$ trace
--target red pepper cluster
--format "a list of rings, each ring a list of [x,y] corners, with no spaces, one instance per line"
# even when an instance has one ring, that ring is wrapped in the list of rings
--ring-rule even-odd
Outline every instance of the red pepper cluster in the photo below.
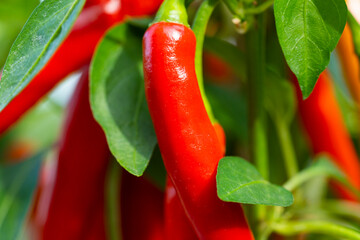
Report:
[[[85,5],[71,32],[46,65],[31,82],[0,114],[0,135],[4,132],[64,78],[74,72],[80,70],[82,75],[66,113],[66,120],[59,143],[55,163],[48,168],[44,166],[28,222],[32,239],[57,240],[99,240],[108,238],[105,217],[108,211],[115,210],[120,217],[118,227],[124,240],[190,240],[194,239],[213,240],[254,240],[253,234],[240,204],[221,201],[217,196],[216,185],[216,174],[219,161],[225,154],[225,134],[220,124],[211,121],[205,107],[195,72],[196,37],[186,23],[179,21],[163,21],[160,15],[147,30],[143,39],[143,61],[146,98],[163,160],[168,175],[164,192],[144,177],[136,178],[123,170],[118,190],[119,209],[106,209],[106,183],[112,159],[105,135],[93,116],[89,101],[89,65],[98,42],[109,28],[132,17],[148,16],[156,13],[162,1],[120,0],[87,0]],[[348,179],[354,187],[360,190],[360,163],[345,127],[328,75],[325,71],[321,76],[312,94],[307,100],[303,101],[298,88],[298,103],[300,116],[307,133],[314,153],[326,152],[345,173]],[[356,201],[358,199],[347,189],[334,181],[334,187],[343,198]],[[227,77],[231,74],[227,68],[227,74],[215,76],[217,78]],[[211,55],[208,61],[215,62]],[[159,15],[165,14],[159,10]]]

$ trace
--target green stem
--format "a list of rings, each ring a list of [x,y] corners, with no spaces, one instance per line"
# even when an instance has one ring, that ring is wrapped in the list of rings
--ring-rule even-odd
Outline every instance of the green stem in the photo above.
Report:
[[[268,180],[268,166],[266,133],[265,120],[265,115],[263,103],[264,92],[265,66],[265,16],[261,14],[258,18],[258,29],[251,29],[246,35],[246,45],[247,49],[246,53],[247,65],[247,74],[248,78],[247,82],[248,86],[249,103],[250,145],[252,148],[250,154],[251,159],[254,161],[263,177]]]
[[[120,181],[121,173],[120,168],[117,162],[114,159],[110,165],[109,163],[109,169],[106,182],[106,205],[107,235],[110,240],[121,240],[121,236],[120,219],[118,214],[119,212],[119,205],[120,201],[119,197],[120,185]]]
[[[288,126],[287,126],[286,122],[279,118],[278,118],[276,119],[275,120],[275,124],[276,128],[279,138],[281,146],[281,150],[283,154],[284,157],[287,174],[289,178],[295,176],[298,171],[297,161],[292,141]]]
[[[346,201],[342,200],[328,200],[330,201],[325,202],[322,207],[331,213],[336,214],[341,216],[353,218],[355,220],[360,221],[360,204],[356,202]]]
[[[247,74],[248,78],[247,81],[249,104],[249,128],[250,158],[256,165],[258,170],[265,179],[268,179],[269,172],[268,159],[267,139],[266,132],[266,119],[263,102],[264,94],[264,83],[266,66],[265,59],[265,47],[266,43],[265,41],[266,27],[265,14],[262,14],[257,17],[257,28],[253,28],[246,34],[245,42],[247,50],[246,52],[247,68]],[[262,221],[266,216],[266,207],[257,204],[256,208],[258,221]]]
[[[301,233],[315,233],[322,234],[335,237],[356,240],[360,240],[360,232],[331,222],[321,221],[298,221],[294,222],[275,223],[271,225],[274,231],[287,236],[295,235]]]
[[[156,15],[153,23],[162,22],[172,22],[182,24],[189,27],[187,13],[185,5],[185,0],[165,0],[162,4],[158,11]]]
[[[194,33],[196,37],[196,43],[195,64],[195,68],[198,82],[203,101],[208,114],[210,119],[213,123],[216,122],[215,118],[212,111],[211,107],[205,93],[203,79],[203,63],[202,59],[203,55],[203,48],[205,36],[207,25],[212,13],[220,0],[204,0],[201,5],[197,11],[193,24],[192,28]]]
[[[274,0],[268,0],[266,1],[262,4],[258,6],[253,8],[249,8],[245,9],[245,14],[254,14],[254,15],[263,13],[264,12],[274,4]]]

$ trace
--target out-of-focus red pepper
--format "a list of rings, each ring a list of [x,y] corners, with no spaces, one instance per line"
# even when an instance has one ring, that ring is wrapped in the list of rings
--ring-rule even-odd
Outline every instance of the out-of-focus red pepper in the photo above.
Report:
[[[121,0],[121,9],[122,15],[129,17],[136,17],[149,15],[148,16],[155,14],[158,9],[163,1],[164,0]]]
[[[143,177],[139,178],[132,175],[124,171],[122,175],[121,192],[121,206],[120,210],[121,218],[123,240],[164,240],[164,195],[163,193]]]
[[[232,82],[230,81],[234,79],[234,73],[230,67],[221,59],[213,53],[204,51],[203,57],[203,61],[204,75],[210,80],[216,83],[227,83]]]
[[[356,189],[360,190],[360,162],[343,120],[339,106],[336,100],[335,95],[330,76],[325,70],[320,76],[311,95],[307,99],[303,101],[298,83],[296,83],[299,103],[299,107],[300,115],[308,136],[314,153],[328,153],[334,162],[345,174],[349,181]],[[343,198],[350,200],[357,200],[356,196],[346,188],[336,184],[335,187]],[[295,76],[293,80],[297,82]]]
[[[0,134],[15,122],[43,96],[47,93],[61,80],[71,73],[79,69],[90,62],[95,48],[98,42],[108,28],[122,19],[118,11],[109,13],[105,11],[107,5],[103,4],[89,7],[83,10],[76,22],[70,34],[55,53],[46,65],[34,79],[29,84],[24,90],[11,101],[7,107],[0,112]]]
[[[40,199],[40,203],[45,201],[45,204],[38,205],[38,213],[46,213],[43,224],[39,224],[38,235],[40,239],[60,239],[85,239],[86,235],[89,230],[89,219],[93,219],[94,211],[99,202],[103,202],[104,192],[104,182],[110,155],[105,137],[103,131],[95,121],[90,110],[88,82],[88,69],[85,69],[82,77],[71,101],[63,134],[59,146],[59,153],[56,164],[56,173],[54,184],[43,190],[43,195],[46,200]],[[50,203],[47,209],[40,209],[46,206],[46,201]]]

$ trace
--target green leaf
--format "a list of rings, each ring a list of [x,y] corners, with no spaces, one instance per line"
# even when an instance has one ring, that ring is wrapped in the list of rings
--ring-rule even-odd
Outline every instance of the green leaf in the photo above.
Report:
[[[216,179],[217,183],[217,190],[219,198],[224,201],[241,203],[252,204],[258,204],[276,206],[281,206],[285,207],[290,206],[293,202],[293,197],[291,193],[282,187],[270,183],[263,179],[263,178],[254,166],[242,158],[236,157],[226,157],[220,160]]]
[[[40,167],[46,151],[42,151],[33,157],[15,165],[0,165],[0,235],[2,239],[16,239],[21,231],[26,215],[32,199],[33,194],[37,184]]]
[[[105,38],[100,44],[95,54],[91,68],[90,93],[90,99],[92,108],[95,118],[102,127],[105,132],[108,142],[111,151],[121,165],[129,172],[137,176],[142,175],[148,164],[157,141],[148,109],[145,97],[142,64],[142,44],[141,40],[143,32],[137,33],[136,28],[124,24],[116,27],[109,31]]]
[[[69,32],[84,4],[86,0],[46,0],[39,5],[34,11],[15,41],[11,49],[5,64],[2,78],[0,82],[0,111],[24,88],[45,65],[65,38]]]
[[[304,98],[308,97],[312,91],[319,76],[329,63],[330,58],[330,54],[336,46],[339,40],[346,23],[347,13],[346,5],[344,0],[296,0],[275,0],[274,7],[276,26],[279,40],[287,62],[289,66],[298,79]]]

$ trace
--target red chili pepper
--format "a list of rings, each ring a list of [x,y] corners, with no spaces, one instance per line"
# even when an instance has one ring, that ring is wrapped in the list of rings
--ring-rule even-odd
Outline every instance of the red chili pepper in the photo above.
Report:
[[[190,222],[188,217],[187,217],[184,209],[178,196],[176,190],[169,177],[168,176],[166,181],[165,200],[165,239],[180,240],[194,240],[198,239],[194,230]]]
[[[117,21],[121,20],[116,13],[109,14],[104,11],[105,5],[99,5],[84,9],[77,20],[72,31],[40,73],[34,78],[24,90],[11,101],[7,107],[0,112],[0,134],[15,122],[43,96],[47,93],[61,80],[71,73],[79,69],[90,62],[95,48],[98,42],[106,30]]]
[[[300,89],[296,83],[299,102],[299,109],[301,118],[309,138],[313,150],[315,154],[320,153],[328,153],[334,162],[345,174],[350,182],[356,189],[360,190],[360,163],[354,147],[343,120],[340,109],[336,100],[335,95],[329,74],[325,71],[320,76],[311,95],[303,102]],[[357,200],[356,196],[348,190],[336,184],[336,188],[339,190],[342,197],[350,200]]]
[[[107,29],[119,22],[123,21],[125,16],[134,16],[138,17],[153,14],[158,8],[162,0],[149,1],[109,0],[92,0],[86,2],[86,7],[82,12],[76,22],[70,34],[62,44],[39,74],[34,78],[24,90],[11,101],[7,107],[0,112],[0,134],[4,132],[24,114],[28,110],[34,105],[57,84],[68,75],[84,66],[90,62],[94,51],[97,44]]]
[[[164,238],[164,194],[158,189],[143,177],[139,178],[132,175],[124,171],[122,176],[121,191],[121,209],[120,209],[123,237],[124,240],[163,240]]]
[[[204,52],[203,57],[204,75],[211,81],[217,83],[231,83],[234,78],[234,73],[231,68],[227,65],[225,61],[220,58],[216,55],[210,52]]]
[[[169,177],[166,181],[165,202],[165,239],[182,240],[184,239],[189,240],[194,239],[198,239],[181,203],[174,186]],[[215,131],[222,147],[223,155],[225,155],[226,142],[224,130],[218,122],[214,124]]]
[[[104,181],[110,155],[105,137],[103,131],[93,118],[89,103],[88,74],[86,68],[74,95],[68,113],[63,135],[59,145],[59,153],[56,165],[56,175],[54,183],[55,184],[44,190],[43,197],[50,197],[46,202],[50,202],[48,209],[39,209],[39,212],[47,212],[42,229],[39,228],[41,239],[84,239],[89,227],[89,219],[93,218],[93,211],[96,207],[98,202],[103,202],[104,192]],[[42,204],[39,208],[46,207]]]
[[[242,210],[239,204],[222,202],[217,196],[216,189],[216,171],[218,163],[222,156],[222,150],[215,132],[205,109],[197,82],[194,63],[196,42],[194,33],[180,20],[180,24],[172,22],[158,22],[152,25],[146,32],[143,40],[144,68],[146,96],[162,156],[168,173],[186,210],[199,238],[204,239],[254,239]],[[180,3],[172,4],[172,0],[164,3],[170,3],[171,7],[178,7]],[[163,5],[160,14],[167,13],[166,5]],[[183,19],[183,16],[177,15],[178,19]],[[157,16],[161,21],[163,16]],[[175,11],[182,11],[182,9],[175,9]]]
[[[121,0],[121,6],[124,17],[125,16],[136,17],[149,15],[148,16],[155,14],[158,9],[163,1],[164,0],[146,0],[148,1],[140,0]]]

